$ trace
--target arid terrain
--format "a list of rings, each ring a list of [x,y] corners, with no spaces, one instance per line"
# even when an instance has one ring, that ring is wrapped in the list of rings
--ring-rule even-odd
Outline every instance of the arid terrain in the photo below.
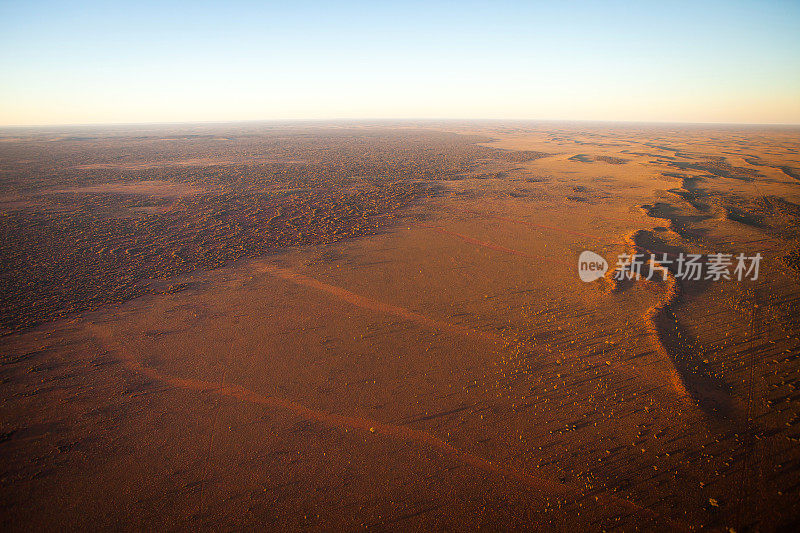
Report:
[[[800,129],[783,127],[453,121],[385,123],[271,123],[0,129],[0,527],[4,530],[149,529],[610,530],[798,530],[800,511]],[[615,280],[617,257],[632,254],[762,255],[758,278],[680,280],[673,265],[662,279]],[[582,282],[577,257],[586,249],[606,258],[610,272],[594,282]]]

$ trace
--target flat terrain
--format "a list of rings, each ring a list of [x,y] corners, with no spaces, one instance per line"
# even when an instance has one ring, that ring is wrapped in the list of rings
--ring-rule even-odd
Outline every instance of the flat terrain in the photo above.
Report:
[[[787,128],[543,123],[432,122],[387,124],[261,124],[0,130],[0,300],[0,526],[5,530],[84,528],[121,529],[447,529],[623,530],[646,529],[794,530],[800,504],[800,130]],[[614,282],[618,254],[762,254],[759,279],[680,281],[672,270],[666,279]],[[612,272],[588,284],[578,278],[578,255],[586,249],[602,255]]]

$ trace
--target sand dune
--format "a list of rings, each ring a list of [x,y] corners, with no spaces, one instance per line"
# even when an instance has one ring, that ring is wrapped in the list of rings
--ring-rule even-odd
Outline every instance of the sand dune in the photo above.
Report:
[[[192,137],[185,132],[52,139],[16,138],[4,141],[2,296],[4,326],[0,415],[2,526],[10,530],[73,528],[140,529],[382,529],[791,530],[800,511],[800,358],[800,273],[796,267],[800,221],[798,131],[677,126],[486,123],[273,127]],[[681,280],[670,263],[666,279],[614,280],[619,255],[762,254],[759,279]],[[589,249],[610,265],[605,277],[587,284],[578,279],[578,256]]]

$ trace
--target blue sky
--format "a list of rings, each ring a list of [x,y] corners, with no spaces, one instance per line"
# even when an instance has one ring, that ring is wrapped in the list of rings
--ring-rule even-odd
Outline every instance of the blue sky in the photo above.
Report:
[[[377,2],[65,2],[0,0],[0,124],[41,124],[355,118],[481,118],[713,122],[800,123],[800,1],[746,2],[399,2],[385,5]]]

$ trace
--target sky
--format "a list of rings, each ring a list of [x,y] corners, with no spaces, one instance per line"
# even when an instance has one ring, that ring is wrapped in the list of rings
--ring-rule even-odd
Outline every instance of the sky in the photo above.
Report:
[[[0,0],[0,125],[21,125],[310,119],[460,118],[800,124],[800,0],[692,2],[467,1],[337,2],[284,1],[280,2],[204,1],[69,2]]]

